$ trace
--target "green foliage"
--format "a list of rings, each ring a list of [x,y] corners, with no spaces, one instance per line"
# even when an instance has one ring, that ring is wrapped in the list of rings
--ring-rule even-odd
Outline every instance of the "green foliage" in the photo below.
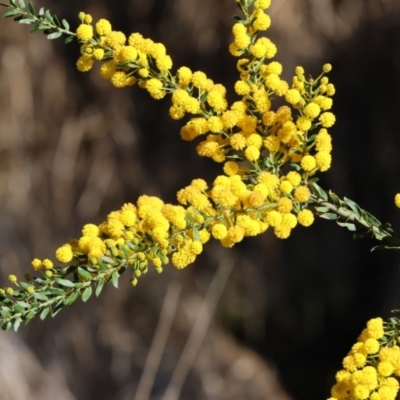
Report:
[[[80,296],[83,302],[88,301],[93,292],[93,287],[96,287],[95,293],[98,297],[105,283],[111,280],[114,286],[118,288],[118,280],[125,269],[119,265],[110,266],[105,265],[100,269],[90,268],[86,266],[72,266],[65,268],[55,268],[51,270],[51,275],[46,276],[46,271],[43,278],[34,278],[32,282],[18,282],[18,290],[13,290],[12,299],[0,293],[0,325],[3,330],[8,330],[13,328],[16,332],[22,323],[26,324],[37,315],[42,320],[49,316],[54,317],[65,307],[70,307]]]
[[[51,14],[49,10],[45,10],[43,7],[36,13],[34,6],[31,2],[26,6],[23,0],[18,0],[19,6],[17,5],[15,0],[9,0],[9,4],[5,3],[0,3],[0,5],[10,9],[2,16],[5,18],[9,18],[14,17],[14,20],[22,24],[34,25],[30,32],[33,33],[42,30],[49,40],[56,39],[62,36],[63,34],[67,36],[64,43],[68,43],[72,41],[76,35],[75,33],[71,32],[68,22],[64,19],[60,22],[56,16]]]

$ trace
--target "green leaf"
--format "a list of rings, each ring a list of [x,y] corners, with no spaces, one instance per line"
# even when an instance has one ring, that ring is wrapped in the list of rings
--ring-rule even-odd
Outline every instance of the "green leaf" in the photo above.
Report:
[[[62,32],[57,32],[59,31],[51,33],[47,36],[47,39],[51,40],[56,39],[62,36]]]
[[[53,318],[61,311],[64,306],[64,303],[61,299],[61,302],[60,300],[54,308],[53,307],[52,314],[51,312]]]
[[[19,313],[23,313],[25,310],[24,308],[17,304],[16,303],[15,308]]]
[[[70,28],[69,24],[64,18],[62,21],[62,24],[66,30],[69,30]]]
[[[102,260],[109,264],[114,264],[114,260],[106,256],[101,256]]]
[[[24,0],[19,0],[20,7],[23,9],[25,9],[26,5],[25,7],[25,3]]]
[[[52,24],[53,24],[53,20],[49,10],[46,10],[44,13],[45,19]]]
[[[17,318],[14,323],[14,326],[13,327],[15,332],[17,332],[18,328],[19,328],[22,321],[22,319],[21,318]]]
[[[98,282],[95,293],[97,298],[99,296],[104,286],[105,281],[102,279]]]
[[[10,0],[10,4],[14,7],[17,7],[15,0]]]
[[[351,223],[347,223],[337,222],[338,225],[342,227],[344,227],[351,231],[356,231],[356,229],[357,229],[355,224]]]
[[[22,307],[26,308],[30,308],[30,305],[27,303],[23,301],[17,301],[16,304],[20,305]]]
[[[8,4],[0,2],[0,5],[5,7],[10,8],[11,6],[12,5]]]
[[[68,36],[64,41],[65,44],[71,43],[74,39],[73,36]]]
[[[315,207],[315,209],[317,212],[324,213],[329,212],[329,208],[328,207],[324,207],[318,206],[320,207]]]
[[[35,12],[34,5],[31,3],[28,4],[28,9],[31,14],[31,15],[35,15]]]
[[[119,275],[117,271],[114,271],[112,274],[112,278],[111,276],[113,286],[116,288],[118,288],[118,283]]]
[[[312,191],[318,198],[323,200],[326,201],[328,200],[328,196],[327,194],[317,183],[313,182],[314,183],[310,183],[309,185]]]
[[[339,198],[335,193],[331,192],[330,191],[329,196],[332,200],[333,202],[336,206],[340,206],[340,202],[341,203]]]
[[[336,220],[338,218],[337,214],[333,213],[325,213],[318,216],[322,218],[324,219],[331,220]]]
[[[186,213],[186,219],[192,224],[195,222],[193,217],[191,213],[187,212]]]
[[[64,301],[64,303],[66,306],[70,306],[74,303],[78,296],[78,293],[76,292],[71,293]]]
[[[91,297],[92,293],[92,287],[90,286],[88,287],[87,287],[84,291],[82,295],[82,301],[85,302]]]
[[[345,197],[344,196],[344,201],[347,206],[351,209],[358,218],[361,216],[361,211],[359,206],[353,201]]]
[[[50,307],[47,307],[43,309],[40,315],[40,319],[43,320],[46,318],[50,311]]]
[[[48,300],[48,297],[40,293],[33,293],[33,297],[34,297],[39,300],[46,301]]]
[[[34,19],[28,18],[23,19],[19,20],[19,23],[22,24],[32,24],[36,22]]]
[[[44,9],[45,11],[44,7],[41,7],[39,10],[38,14],[39,16],[43,16],[44,14]]]
[[[81,267],[78,267],[78,274],[85,278],[90,280],[91,278],[92,280],[92,276],[88,271]]]
[[[63,286],[69,287],[73,287],[75,286],[73,282],[70,281],[65,279],[58,278],[57,277],[56,282],[59,284]]]
[[[14,16],[18,14],[18,11],[14,10],[9,10],[11,11],[7,11],[3,16],[3,18],[8,18]]]
[[[34,33],[38,31],[39,31],[39,25],[34,26],[32,29],[31,27],[30,33]]]

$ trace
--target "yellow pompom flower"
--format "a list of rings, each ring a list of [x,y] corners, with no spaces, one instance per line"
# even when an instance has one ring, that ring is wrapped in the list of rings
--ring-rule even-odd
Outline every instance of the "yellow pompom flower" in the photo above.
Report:
[[[109,21],[105,19],[100,19],[95,25],[95,27],[97,34],[102,36],[107,35],[112,31],[112,27]]]
[[[218,223],[214,225],[213,226],[211,229],[211,233],[214,238],[218,240],[222,240],[223,239],[227,236],[228,232],[226,226],[220,223]]]
[[[368,338],[364,343],[364,351],[368,354],[374,354],[378,352],[380,346],[378,340],[372,338]]]
[[[297,128],[301,131],[305,132],[309,130],[310,129],[312,124],[310,119],[306,117],[302,116],[297,119],[296,124]]]
[[[93,20],[92,16],[89,14],[87,14],[85,15],[83,20],[85,24],[91,24]]]
[[[316,160],[313,156],[309,155],[307,155],[303,157],[300,164],[304,171],[309,172],[310,172],[315,169],[317,165]]]
[[[98,48],[94,50],[92,55],[95,60],[102,60],[104,56],[104,49],[100,48]]]
[[[8,276],[8,280],[12,283],[16,283],[17,281],[17,277],[13,274],[12,274]]]
[[[298,172],[294,171],[290,171],[286,176],[286,180],[289,182],[295,187],[299,185],[301,181],[301,176]]]
[[[244,80],[240,80],[236,82],[234,86],[235,91],[237,94],[242,96],[248,94],[250,91],[250,87],[247,82],[243,81]]]
[[[309,103],[304,109],[305,114],[310,118],[315,118],[320,114],[321,110],[319,106],[317,104],[313,103]]]
[[[239,170],[239,166],[236,162],[230,161],[229,161],[225,163],[223,169],[227,176],[232,176],[237,174]]]
[[[32,261],[31,265],[32,264],[33,269],[37,271],[43,268],[43,264],[42,261],[36,258]]]
[[[324,64],[322,69],[324,73],[327,73],[331,71],[332,69],[332,65],[328,63],[326,64]]]
[[[277,211],[273,210],[274,211],[270,211],[266,216],[266,221],[270,227],[275,227],[279,226],[282,222],[282,214]]]
[[[242,134],[238,133],[233,135],[232,135],[230,139],[230,144],[234,150],[240,150],[243,149],[246,145],[246,140],[244,136]]]
[[[285,197],[283,197],[278,200],[277,205],[278,210],[281,214],[290,213],[293,207],[293,203],[292,202],[289,198]]]
[[[57,260],[62,263],[67,263],[71,261],[73,257],[73,252],[71,246],[68,244],[66,244],[57,249],[55,255]]]
[[[260,155],[260,151],[257,147],[252,145],[252,146],[247,147],[244,153],[247,160],[251,161],[255,161],[259,159]]]
[[[53,263],[52,261],[48,259],[44,259],[43,262],[43,267],[47,270],[52,269],[53,267]]]
[[[316,165],[322,173],[323,172],[327,171],[330,168],[332,159],[331,155],[328,152],[324,151],[319,151],[315,156]]]
[[[187,67],[180,67],[177,72],[178,77],[179,81],[179,85],[182,87],[186,87],[190,82],[192,77],[192,71]]]
[[[394,367],[391,363],[386,361],[381,361],[383,362],[379,362],[377,366],[377,370],[381,376],[385,377],[389,377],[393,373],[394,369]]]
[[[296,89],[289,89],[286,94],[285,97],[286,101],[290,104],[294,105],[300,102],[301,98],[301,96],[300,92]]]
[[[93,60],[92,56],[84,54],[78,59],[76,64],[78,71],[83,72],[87,72],[91,70],[94,64],[94,60]]]
[[[314,221],[314,217],[313,213],[309,210],[307,209],[303,209],[305,210],[301,210],[297,215],[297,219],[300,225],[307,227],[311,225]]]
[[[295,189],[294,194],[294,199],[301,203],[306,202],[310,199],[310,194],[311,196],[310,190],[305,186],[299,186]]]
[[[399,209],[400,207],[400,193],[398,193],[395,195],[394,202],[395,200],[395,204]]]
[[[113,74],[111,78],[111,83],[117,88],[122,88],[126,86],[127,86],[127,80],[126,73],[122,71],[118,71],[114,73]]]
[[[282,193],[286,195],[291,193],[293,189],[293,185],[287,180],[283,181],[282,181],[279,188]]]
[[[271,23],[271,19],[270,18],[267,14],[263,13],[259,13],[257,16],[256,20],[253,23],[253,29],[255,30],[259,30],[261,31],[266,30],[270,27]]]
[[[80,24],[82,25],[79,25],[76,31],[77,36],[79,40],[83,41],[87,41],[93,38],[93,27],[90,25],[84,24]]]
[[[333,126],[336,120],[336,119],[333,113],[329,112],[324,112],[319,118],[319,120],[321,124],[324,128],[329,128]]]
[[[27,293],[31,295],[32,294],[35,292],[35,288],[33,286],[29,286],[26,290],[27,290]]]

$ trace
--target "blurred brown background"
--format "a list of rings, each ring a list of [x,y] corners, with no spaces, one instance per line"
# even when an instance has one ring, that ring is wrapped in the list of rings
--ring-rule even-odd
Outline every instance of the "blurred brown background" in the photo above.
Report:
[[[350,234],[328,221],[317,221],[311,229],[297,228],[287,241],[279,241],[269,232],[261,237],[249,239],[232,250],[223,249],[211,243],[196,264],[181,272],[168,267],[160,277],[154,271],[142,278],[137,288],[129,288],[129,276],[122,278],[119,291],[107,286],[101,297],[65,310],[54,320],[34,321],[17,333],[0,333],[0,398],[7,400],[119,400],[134,399],[141,379],[141,399],[223,399],[314,400],[327,398],[337,368],[369,317],[388,316],[391,309],[400,307],[398,261],[396,254],[368,252],[373,242],[354,242]],[[181,123],[168,118],[169,99],[156,102],[138,88],[114,89],[95,72],[83,75],[74,69],[79,46],[48,41],[42,34],[30,35],[27,27],[2,19],[0,33],[0,284],[12,271],[20,276],[29,271],[31,258],[52,256],[55,249],[70,238],[78,236],[83,223],[100,223],[107,213],[143,194],[153,194],[173,203],[176,191],[196,176],[211,180],[222,167],[195,155],[195,143],[183,143],[178,136]],[[400,3],[396,0],[274,0],[270,12],[274,24],[267,34],[279,45],[278,60],[284,64],[284,76],[289,80],[296,65],[303,64],[309,74],[317,76],[324,61],[333,63],[331,78],[337,88],[333,107],[339,121],[332,131],[334,138],[333,168],[321,177],[324,187],[351,198],[381,219],[400,227],[400,213],[394,209],[393,195],[400,190],[400,125]],[[238,13],[234,0],[90,0],[36,1],[36,8],[44,6],[76,25],[79,10],[110,19],[115,29],[128,33],[136,31],[166,45],[176,68],[182,65],[206,71],[211,78],[231,88],[237,77],[235,62],[227,52],[233,15]],[[151,395],[145,389],[154,377]],[[159,320],[161,326],[151,347]],[[151,362],[146,362],[150,347]]]

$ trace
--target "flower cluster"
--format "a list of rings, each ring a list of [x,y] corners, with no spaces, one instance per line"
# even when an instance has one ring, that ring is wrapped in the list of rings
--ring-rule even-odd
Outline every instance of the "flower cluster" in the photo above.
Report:
[[[234,38],[228,49],[237,60],[238,79],[233,87],[238,99],[230,105],[227,99],[227,89],[221,84],[213,82],[203,71],[193,71],[185,65],[172,72],[172,61],[164,45],[143,37],[140,33],[133,33],[128,36],[112,29],[110,21],[102,19],[94,23],[91,15],[79,12],[80,24],[72,35],[81,43],[81,54],[77,62],[78,71],[89,72],[96,61],[101,62],[100,75],[118,88],[135,85],[146,90],[155,100],[170,96],[171,104],[169,114],[174,120],[187,119],[179,133],[184,141],[191,141],[201,137],[196,148],[198,154],[222,164],[223,174],[217,176],[210,187],[201,179],[196,179],[177,193],[178,205],[166,204],[157,197],[141,196],[135,204],[126,204],[118,211],[111,212],[105,221],[98,226],[90,224],[84,226],[80,237],[61,246],[56,252],[56,260],[70,267],[54,267],[50,260],[33,260],[33,269],[43,271],[43,279],[38,278],[29,283],[13,281],[22,290],[2,289],[0,295],[10,302],[12,297],[23,300],[27,311],[36,300],[51,304],[70,304],[69,298],[76,293],[90,297],[90,283],[100,286],[109,279],[116,285],[119,274],[129,267],[133,270],[132,285],[136,285],[138,277],[147,272],[149,262],[161,273],[163,265],[170,262],[179,269],[193,263],[211,237],[219,241],[225,247],[231,247],[247,236],[256,236],[271,228],[277,238],[286,239],[297,225],[310,226],[314,220],[312,190],[317,179],[313,175],[330,169],[332,145],[328,130],[335,122],[335,116],[330,111],[335,88],[326,75],[331,69],[331,64],[325,64],[320,75],[314,79],[306,77],[303,67],[297,67],[290,83],[281,78],[283,66],[272,58],[277,54],[276,44],[260,34],[269,28],[271,21],[265,11],[270,5],[270,0],[236,0],[244,15],[243,19],[237,18],[232,30]],[[65,278],[69,274],[73,274],[74,285],[69,285]],[[284,104],[274,108],[273,103],[276,98]],[[48,300],[47,284],[55,302]],[[60,286],[69,288],[61,294]]]
[[[343,369],[336,374],[336,383],[332,388],[330,400],[362,400],[366,399],[375,400],[395,400],[399,390],[400,364],[400,347],[397,345],[400,337],[399,322],[398,318],[391,318],[390,322],[385,322],[380,318],[376,318],[368,321],[367,326],[363,331],[358,340],[349,353],[343,360]]]

